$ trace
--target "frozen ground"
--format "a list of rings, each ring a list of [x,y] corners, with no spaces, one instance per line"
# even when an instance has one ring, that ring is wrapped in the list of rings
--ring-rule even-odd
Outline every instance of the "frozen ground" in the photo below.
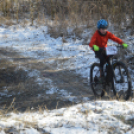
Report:
[[[0,129],[1,133],[21,133],[34,134],[38,133],[67,134],[81,133],[85,134],[90,133],[128,133],[134,133],[133,125],[134,119],[134,115],[133,102],[120,102],[112,100],[112,92],[109,98],[103,98],[108,99],[112,101],[95,101],[95,99],[89,85],[89,73],[91,64],[96,61],[93,53],[88,46],[82,44],[83,40],[74,39],[72,38],[64,39],[60,37],[56,39],[51,37],[47,32],[47,27],[43,26],[36,28],[31,26],[24,28],[17,26],[12,26],[8,28],[0,27],[0,60],[1,64],[0,79],[1,80],[0,87],[1,88],[0,95],[1,112]],[[133,42],[133,37],[128,37],[129,43]],[[31,111],[24,111],[28,108]],[[109,45],[113,44],[109,41]]]
[[[88,101],[85,103],[76,105],[68,108],[64,108],[52,110],[48,110],[42,111],[42,113],[37,112],[33,113],[20,113],[16,114],[14,113],[10,113],[6,115],[1,117],[0,125],[1,131],[2,134],[4,134],[8,132],[10,133],[14,131],[15,133],[26,134],[37,134],[42,133],[49,134],[47,133],[56,134],[69,134],[67,133],[74,134],[82,134],[80,133],[87,134],[108,134],[106,133],[113,134],[133,134],[134,132],[134,127],[133,129],[134,121],[134,111],[133,106],[134,108],[134,103],[132,102],[128,102],[106,101],[98,101],[94,102]]]

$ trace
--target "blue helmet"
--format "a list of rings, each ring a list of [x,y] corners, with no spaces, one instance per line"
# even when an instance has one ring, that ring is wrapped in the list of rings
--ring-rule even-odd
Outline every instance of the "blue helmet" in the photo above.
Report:
[[[102,19],[98,21],[97,26],[98,29],[103,28],[107,28],[108,26],[108,22],[106,20]]]

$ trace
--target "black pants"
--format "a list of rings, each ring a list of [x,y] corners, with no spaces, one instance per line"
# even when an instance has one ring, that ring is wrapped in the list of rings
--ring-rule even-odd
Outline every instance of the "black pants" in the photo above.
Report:
[[[109,56],[107,56],[105,51],[104,48],[100,48],[100,50],[99,51],[95,51],[95,53],[96,57],[100,59],[100,67],[102,75],[104,75],[103,71],[103,67],[105,63],[108,63],[109,65]]]

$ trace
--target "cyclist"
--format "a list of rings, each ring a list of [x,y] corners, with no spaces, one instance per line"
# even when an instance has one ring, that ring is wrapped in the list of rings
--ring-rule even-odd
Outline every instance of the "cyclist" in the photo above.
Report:
[[[104,78],[103,67],[106,62],[109,63],[109,57],[104,53],[101,52],[104,51],[107,46],[107,42],[109,38],[110,39],[116,42],[121,45],[123,45],[124,48],[127,48],[128,46],[127,44],[123,42],[120,38],[116,37],[115,35],[108,31],[107,30],[108,26],[108,22],[106,20],[102,19],[100,20],[99,20],[97,24],[97,28],[98,28],[92,37],[90,42],[89,45],[93,50],[94,51],[96,56],[100,59],[100,77],[101,79]]]

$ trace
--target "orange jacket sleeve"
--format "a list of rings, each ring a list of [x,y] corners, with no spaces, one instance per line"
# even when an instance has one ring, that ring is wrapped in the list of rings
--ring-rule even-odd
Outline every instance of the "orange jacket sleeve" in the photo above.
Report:
[[[109,33],[109,37],[108,35],[109,39],[110,39],[116,42],[117,42],[117,43],[122,45],[123,43],[123,41],[119,38],[115,36],[115,35],[110,32]]]
[[[90,41],[89,46],[92,47],[94,47],[92,46],[96,44],[97,34],[96,32],[95,32]]]

